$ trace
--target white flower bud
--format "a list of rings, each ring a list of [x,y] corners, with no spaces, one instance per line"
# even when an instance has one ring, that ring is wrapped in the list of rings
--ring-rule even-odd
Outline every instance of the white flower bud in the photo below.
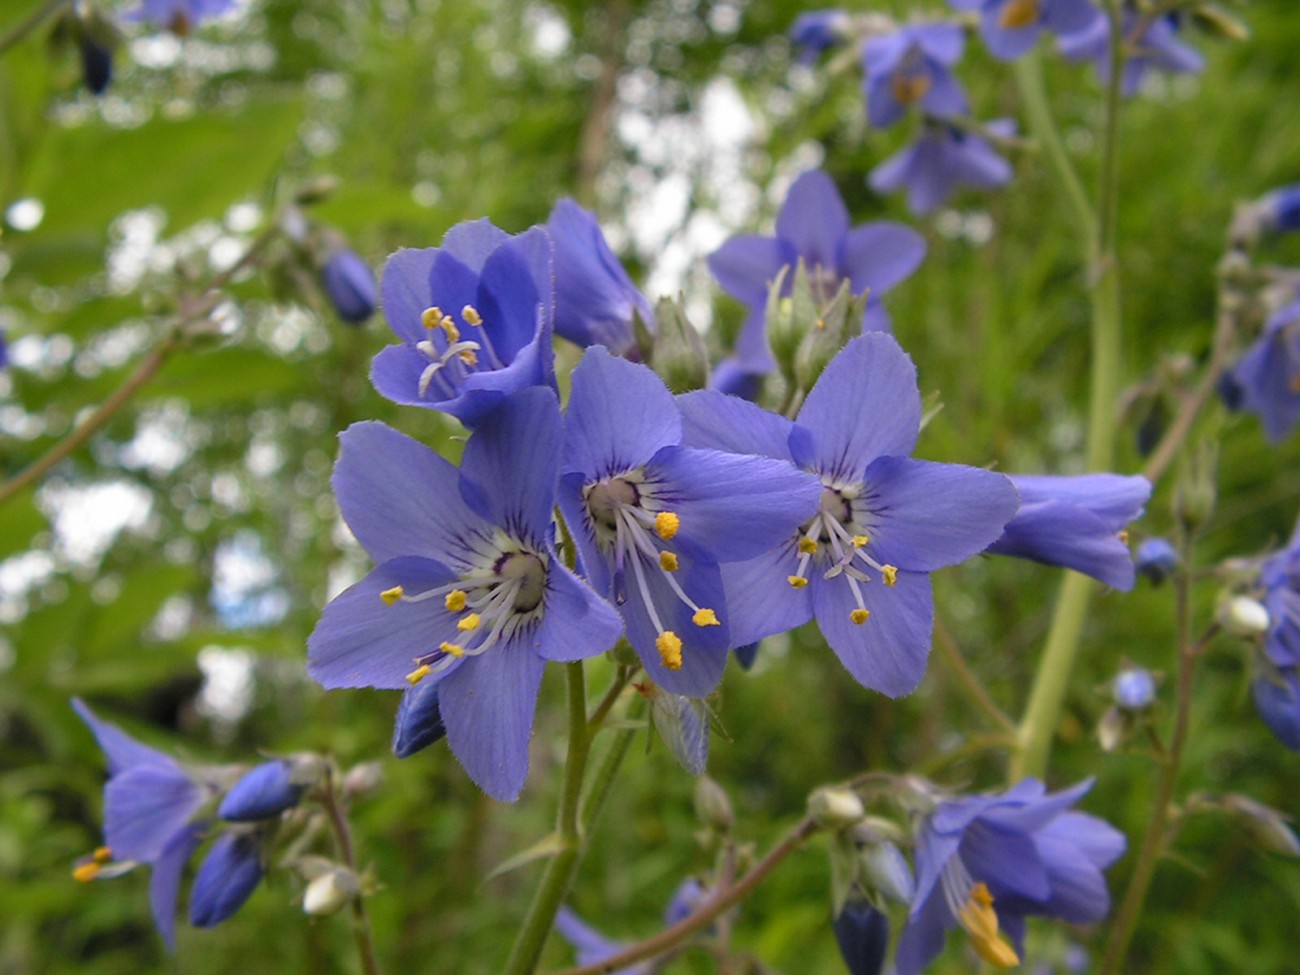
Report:
[[[861,798],[854,792],[845,789],[821,788],[811,794],[808,801],[808,809],[810,816],[822,827],[839,828],[853,825],[861,820],[866,813]]]
[[[1257,600],[1244,596],[1237,596],[1229,599],[1221,605],[1218,616],[1219,622],[1227,631],[1240,636],[1253,636],[1265,634],[1270,629],[1271,621],[1266,608]]]
[[[315,916],[323,916],[335,914],[352,902],[359,892],[359,886],[355,877],[351,872],[341,869],[334,869],[322,873],[309,882],[304,893],[303,902],[304,913]]]

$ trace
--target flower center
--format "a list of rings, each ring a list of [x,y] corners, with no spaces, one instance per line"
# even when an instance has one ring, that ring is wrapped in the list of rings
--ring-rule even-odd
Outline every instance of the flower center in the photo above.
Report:
[[[650,587],[650,579],[657,577],[665,583],[675,599],[692,610],[692,622],[700,627],[721,625],[713,610],[699,605],[689,597],[674,577],[679,567],[678,555],[666,543],[675,537],[680,528],[680,517],[657,498],[656,486],[639,468],[583,485],[582,497],[597,543],[613,566],[613,592],[615,603],[621,606],[627,601],[629,567],[633,585],[656,631],[656,648],[665,667],[674,670],[682,667],[682,642],[678,634],[664,625]]]
[[[1040,0],[1011,0],[1003,8],[998,20],[998,27],[1007,30],[1027,27],[1037,22],[1040,18]]]
[[[946,903],[954,917],[970,937],[973,946],[980,957],[996,967],[1013,967],[1021,962],[1013,946],[1000,935],[998,917],[993,908],[994,899],[985,882],[974,882],[959,857],[955,855],[946,864],[941,874],[940,880]]]
[[[851,484],[838,483],[823,476],[823,487],[819,511],[801,529],[795,543],[798,559],[796,571],[786,579],[793,588],[802,589],[807,585],[809,565],[815,560],[819,569],[824,565],[823,579],[829,581],[841,577],[850,588],[857,607],[850,612],[851,622],[861,625],[871,616],[862,595],[861,586],[872,581],[872,577],[861,566],[874,570],[890,589],[897,584],[898,567],[877,561],[868,550],[871,540],[864,526],[869,511],[861,500],[864,485],[860,482]]]
[[[913,44],[894,71],[891,80],[891,88],[893,96],[902,105],[909,106],[917,103],[928,93],[932,86],[932,81],[922,54],[918,46]]]
[[[426,307],[420,320],[430,336],[416,344],[416,349],[431,361],[421,374],[417,387],[419,396],[425,396],[431,384],[437,379],[445,397],[454,395],[456,387],[479,362],[479,353],[484,352],[492,369],[503,368],[483,328],[483,319],[473,305],[465,305],[461,313],[462,320],[471,327],[478,330],[481,341],[462,340],[460,329],[453,317],[437,306]]]

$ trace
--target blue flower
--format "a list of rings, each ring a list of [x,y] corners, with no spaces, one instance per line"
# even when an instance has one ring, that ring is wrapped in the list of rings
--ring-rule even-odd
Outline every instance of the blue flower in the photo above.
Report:
[[[1135,560],[1137,574],[1146,578],[1154,585],[1158,585],[1170,576],[1178,568],[1180,561],[1177,550],[1166,538],[1154,537],[1144,540],[1138,547]]]
[[[917,214],[925,214],[944,204],[961,185],[990,190],[1003,185],[1012,177],[1012,168],[982,137],[953,125],[929,122],[915,141],[881,163],[870,173],[870,186],[879,192],[892,192],[906,187],[909,207]],[[984,127],[999,137],[1008,138],[1014,134],[1014,124],[1008,120],[994,120]]]
[[[78,40],[83,79],[87,89],[94,95],[101,95],[106,91],[112,79],[113,69],[113,52],[111,46],[92,36],[82,35]]]
[[[577,964],[581,966],[597,965],[629,948],[629,944],[611,939],[588,924],[568,907],[562,906],[556,916],[554,929],[575,949]],[[695,911],[705,898],[706,890],[696,879],[688,878],[675,891],[665,909],[664,923],[668,928],[678,923]],[[610,975],[649,975],[660,967],[653,960],[614,970]]]
[[[1283,307],[1268,320],[1260,337],[1253,343],[1225,376],[1236,400],[1231,405],[1258,415],[1270,440],[1275,442],[1284,439],[1300,421],[1300,300]]]
[[[214,787],[200,780],[195,770],[188,770],[171,757],[133,739],[114,724],[100,720],[82,700],[73,699],[73,707],[94,734],[107,759],[109,775],[104,797],[105,841],[113,859],[151,864],[150,901],[155,924],[169,950],[174,950],[175,911],[182,870],[198,844],[203,828],[192,821],[214,794]],[[78,876],[92,880],[97,869]]]
[[[300,766],[290,759],[275,759],[256,766],[245,774],[227,791],[217,809],[217,815],[222,819],[233,822],[250,822],[272,818],[297,805],[310,782],[299,773]]]
[[[1258,206],[1266,227],[1276,232],[1284,232],[1300,230],[1300,184],[1277,188],[1260,199]]]
[[[398,250],[386,263],[381,280],[382,305],[389,325],[403,343],[383,349],[373,360],[371,377],[377,391],[394,402],[445,411],[471,427],[511,393],[532,385],[555,386],[551,337],[553,308],[552,249],[546,230],[537,227],[511,238],[485,219],[453,226],[438,248]]]
[[[1252,697],[1259,715],[1274,736],[1292,751],[1300,751],[1300,669],[1293,667],[1267,668],[1251,682]]]
[[[820,481],[822,499],[814,515],[755,559],[721,566],[734,644],[741,646],[793,628],[815,617],[830,647],[859,682],[894,697],[911,692],[923,676],[934,616],[929,572],[976,555],[998,536],[1017,507],[1016,490],[1005,476],[976,468],[909,459],[919,431],[921,404],[913,363],[890,335],[875,333],[853,339],[831,362],[808,395],[794,423],[737,398],[706,390],[679,397],[689,445],[788,460]]]
[[[1151,706],[1155,699],[1156,691],[1156,682],[1150,671],[1140,667],[1127,667],[1118,673],[1112,683],[1112,695],[1117,705],[1128,711],[1141,711]]]
[[[405,758],[435,743],[446,735],[446,729],[442,719],[438,701],[438,681],[421,681],[403,693],[395,722],[392,744],[392,751],[397,758]]]
[[[1128,98],[1137,92],[1146,73],[1153,68],[1174,73],[1198,73],[1204,69],[1205,60],[1197,50],[1182,42],[1176,37],[1182,23],[1176,13],[1151,18],[1130,8],[1124,11],[1122,25],[1126,43],[1131,50],[1124,60],[1120,91]],[[1103,86],[1109,77],[1111,56],[1109,23],[1104,15],[1083,31],[1060,39],[1061,54],[1070,61],[1093,61]]]
[[[228,919],[246,902],[264,875],[257,831],[232,830],[224,833],[214,842],[196,875],[191,892],[189,914],[191,924],[196,927],[212,927]]]
[[[1261,568],[1260,583],[1264,590],[1264,604],[1269,616],[1269,628],[1265,643],[1265,653],[1271,663],[1278,667],[1300,667],[1300,527],[1298,527],[1287,546],[1267,559]]]
[[[880,975],[889,944],[890,928],[888,915],[879,910],[864,896],[851,896],[844,905],[842,910],[833,920],[833,928],[840,951],[850,975]]]
[[[654,328],[654,313],[649,301],[635,286],[610,248],[594,216],[571,199],[561,199],[554,207],[546,225],[554,246],[555,280],[555,333],[581,346],[603,345],[616,355],[626,355],[635,345],[633,319],[635,314],[647,329]]]
[[[1074,569],[1118,590],[1132,590],[1136,572],[1124,533],[1127,524],[1141,515],[1152,486],[1144,477],[1109,474],[1091,474],[1075,476],[1010,476],[1020,495],[1020,507],[1000,538],[988,547],[988,552],[1028,559],[1044,564]]]
[[[342,321],[352,324],[361,324],[371,317],[376,308],[378,301],[376,280],[369,264],[351,249],[342,248],[331,254],[321,270],[322,285],[331,303]]]
[[[237,7],[239,0],[142,0],[142,6],[126,13],[124,17],[129,20],[150,22],[184,36],[204,20],[221,16]]]
[[[896,32],[871,38],[863,46],[864,91],[869,124],[884,129],[901,118],[914,105],[929,114],[942,117],[964,115],[969,110],[965,94],[950,69],[961,57],[964,45],[964,35],[960,26],[952,23],[935,23],[904,26]]]
[[[794,182],[777,216],[775,237],[751,235],[734,236],[708,258],[708,267],[723,289],[750,309],[735,346],[739,367],[750,373],[768,373],[775,367],[765,332],[765,313],[770,285],[783,267],[793,267],[802,259],[812,280],[814,295],[828,303],[846,280],[854,294],[870,292],[862,330],[889,330],[891,320],[879,302],[884,293],[914,272],[925,255],[924,238],[903,224],[881,221],[850,227],[848,211],[829,175],[816,170],[804,173]],[[794,283],[792,274],[786,278],[787,289]]]
[[[573,372],[560,482],[559,504],[578,547],[582,568],[594,587],[618,606],[626,623],[628,639],[654,682],[674,694],[698,697],[708,694],[719,682],[732,641],[728,621],[736,616],[724,602],[719,563],[753,557],[789,534],[817,508],[817,482],[786,463],[762,457],[741,457],[682,445],[682,415],[661,379],[644,366],[611,356],[602,347],[591,347]]]
[[[844,11],[837,8],[801,13],[795,20],[789,32],[789,38],[799,51],[798,61],[802,64],[811,64],[826,50],[843,44],[847,41],[850,16]]]
[[[399,688],[425,681],[438,682],[438,710],[452,750],[473,781],[495,798],[513,802],[524,784],[535,703],[546,660],[574,661],[603,652],[615,643],[621,630],[619,615],[559,562],[553,547],[552,509],[562,422],[554,393],[535,387],[515,394],[482,420],[466,446],[460,471],[429,449],[380,423],[357,423],[343,433],[332,485],[344,520],[378,565],[367,577],[331,601],[309,640],[309,673],[325,687]]]
[[[1104,14],[1089,0],[948,0],[957,10],[978,10],[980,14],[980,33],[990,53],[1001,60],[1014,60],[1032,48],[1043,30],[1047,30],[1063,37],[1076,34],[1100,23],[1104,31],[1106,22]]]
[[[959,926],[966,930],[979,957],[1000,967],[1018,964],[1023,949],[1024,917],[1044,914],[1079,924],[1099,922],[1109,911],[1110,899],[1102,871],[1122,854],[1126,845],[1123,835],[1100,819],[1069,810],[1091,786],[1091,779],[1059,793],[1047,794],[1041,781],[1026,779],[1001,795],[968,797],[940,802],[919,827],[916,849],[918,890],[896,953],[897,975],[918,974],[941,951],[946,931]]]

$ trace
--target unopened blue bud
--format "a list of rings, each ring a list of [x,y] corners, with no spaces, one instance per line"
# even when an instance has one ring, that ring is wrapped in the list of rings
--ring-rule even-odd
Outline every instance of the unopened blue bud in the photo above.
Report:
[[[1257,677],[1252,684],[1252,696],[1259,715],[1269,729],[1286,747],[1294,751],[1300,751],[1300,673],[1294,668],[1286,668],[1275,675],[1267,674]]]
[[[887,915],[878,910],[863,896],[848,900],[842,911],[833,921],[834,932],[844,960],[851,975],[880,975],[889,942],[889,921]]]
[[[396,717],[392,746],[392,751],[397,758],[405,758],[433,744],[445,736],[446,732],[441,716],[438,699],[438,682],[425,679],[404,692]]]
[[[746,371],[736,358],[728,358],[721,361],[713,370],[709,384],[710,388],[727,395],[735,396],[756,403],[762,391],[765,375]]]
[[[83,79],[88,90],[95,95],[101,95],[108,87],[111,81],[113,72],[112,51],[110,47],[90,37],[83,37],[79,43],[83,74]]]
[[[196,875],[190,899],[190,922],[196,927],[212,927],[231,917],[249,898],[263,876],[256,835],[248,832],[226,832],[216,840]]]
[[[1260,200],[1264,226],[1271,230],[1284,232],[1300,230],[1300,184],[1277,188]]]
[[[734,652],[737,661],[743,669],[747,671],[751,669],[756,659],[759,646],[759,643],[753,643],[747,645],[735,648]]]
[[[277,759],[256,766],[242,777],[224,796],[218,808],[218,817],[233,822],[250,822],[274,817],[298,804],[306,785],[295,780],[292,763],[284,759]]]
[[[1179,564],[1179,557],[1175,548],[1167,539],[1156,537],[1143,541],[1139,546],[1136,553],[1135,562],[1138,574],[1146,578],[1154,585],[1160,584],[1172,574]]]
[[[1133,667],[1122,670],[1114,679],[1112,689],[1114,700],[1120,707],[1130,711],[1144,710],[1152,704],[1155,698],[1156,686],[1154,678],[1150,672],[1140,667]]]
[[[339,317],[345,322],[352,324],[361,324],[374,313],[378,301],[376,280],[372,269],[356,252],[343,247],[331,255],[321,270],[322,284]]]

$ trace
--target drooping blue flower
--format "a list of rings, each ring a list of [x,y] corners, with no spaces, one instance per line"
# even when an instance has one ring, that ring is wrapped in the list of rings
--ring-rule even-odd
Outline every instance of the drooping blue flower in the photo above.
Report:
[[[733,638],[728,622],[735,616],[724,601],[719,563],[753,557],[789,534],[817,508],[818,484],[785,462],[762,457],[743,457],[682,445],[682,419],[675,401],[659,377],[644,366],[614,357],[601,347],[591,347],[573,372],[560,481],[559,504],[579,550],[582,568],[594,587],[618,606],[626,623],[628,639],[654,682],[673,694],[701,698],[718,685]]]
[[[722,566],[722,580],[730,613],[733,641],[738,647],[793,628],[815,617],[832,650],[861,684],[894,697],[911,692],[923,676],[934,618],[929,572],[976,555],[1000,534],[1018,506],[1016,490],[1005,476],[981,469],[911,459],[922,415],[914,365],[890,335],[874,333],[855,338],[829,363],[792,422],[739,399],[704,390],[679,397],[688,445],[783,459],[818,477],[822,502],[812,517],[756,558]]]
[[[1270,440],[1277,442],[1288,436],[1300,420],[1300,300],[1282,308],[1268,320],[1262,333],[1225,376],[1235,393],[1235,407],[1258,415]]]
[[[350,324],[361,324],[372,316],[378,304],[377,284],[371,266],[354,251],[348,248],[341,248],[332,253],[321,269],[322,285],[332,305],[341,319]]]
[[[182,36],[186,35],[196,26],[203,21],[221,16],[237,7],[239,0],[142,0],[141,6],[122,15],[128,20],[150,22]]]
[[[1251,685],[1252,697],[1258,713],[1265,724],[1278,740],[1293,751],[1300,751],[1300,668],[1294,667],[1273,668],[1267,666],[1264,672],[1255,677]]]
[[[1297,528],[1287,546],[1267,559],[1261,567],[1260,584],[1264,590],[1263,602],[1269,616],[1269,627],[1265,642],[1265,653],[1271,663],[1278,667],[1300,667],[1300,527]]]
[[[554,392],[536,387],[516,393],[482,419],[466,446],[460,471],[432,451],[381,423],[357,423],[344,432],[332,483],[343,518],[378,566],[365,578],[329,603],[308,642],[310,674],[326,688],[355,687],[401,688],[427,680],[438,683],[438,709],[451,749],[474,782],[495,798],[513,802],[524,784],[534,709],[545,661],[574,661],[603,652],[614,644],[621,630],[618,614],[561,563],[553,548],[552,507],[561,439],[561,418]]]
[[[864,896],[850,896],[832,923],[838,946],[850,975],[878,975],[882,970],[889,943],[890,927],[888,915],[879,910]]]
[[[881,295],[914,272],[925,255],[925,242],[917,232],[900,223],[881,221],[850,227],[848,210],[828,174],[815,170],[803,173],[792,186],[777,216],[775,236],[741,235],[728,240],[708,258],[708,267],[723,289],[750,309],[736,343],[736,358],[742,370],[752,373],[768,373],[775,367],[765,331],[765,314],[769,288],[783,267],[794,268],[801,259],[806,264],[815,296],[828,303],[846,280],[854,294],[870,293],[862,324],[864,331],[890,329],[890,319],[880,302]],[[786,277],[785,288],[793,287],[792,273]]]
[[[300,776],[295,775],[295,766],[292,760],[282,758],[261,763],[246,773],[227,791],[218,807],[217,814],[221,819],[233,822],[252,822],[272,818],[297,805],[309,783]]]
[[[1135,10],[1129,5],[1122,17],[1123,34],[1130,52],[1124,60],[1120,90],[1125,97],[1136,95],[1147,72],[1154,69],[1175,73],[1200,73],[1205,67],[1205,59],[1197,50],[1177,39],[1182,22],[1177,14],[1167,14],[1152,18]],[[1111,60],[1110,30],[1107,18],[1103,16],[1082,31],[1060,39],[1061,54],[1068,60],[1093,62],[1102,85],[1108,82]]]
[[[626,355],[635,345],[633,318],[638,315],[645,328],[653,329],[655,320],[650,302],[636,287],[609,246],[594,215],[570,199],[561,199],[554,207],[546,225],[554,246],[555,296],[554,332],[582,347],[603,345],[616,355]]]
[[[1075,476],[1010,476],[1020,495],[1020,508],[1003,533],[986,551],[1072,569],[1090,576],[1117,590],[1132,590],[1137,575],[1124,532],[1127,525],[1140,516],[1151,493],[1151,484],[1144,477],[1109,474],[1091,474]]]
[[[874,168],[870,175],[870,186],[879,192],[892,192],[906,188],[909,208],[916,214],[925,214],[946,203],[960,185],[979,189],[993,189],[1004,185],[1012,177],[1012,168],[981,136],[954,125],[933,122],[925,125],[921,135],[913,142]],[[999,137],[1008,138],[1014,135],[1015,125],[1009,120],[1002,119],[986,123],[985,128]]]
[[[1278,188],[1265,195],[1258,204],[1266,228],[1276,232],[1286,232],[1300,230],[1300,183]]]
[[[1092,787],[1091,779],[1059,793],[1047,794],[1042,783],[1031,777],[1002,794],[973,796],[940,802],[919,826],[916,848],[917,892],[895,956],[898,975],[917,975],[941,951],[947,931],[958,926],[966,930],[979,957],[999,966],[1016,965],[1023,950],[1025,916],[1044,915],[1079,924],[1099,922],[1109,911],[1109,894],[1102,871],[1122,855],[1126,845],[1123,835],[1099,818],[1069,810]]]
[[[87,89],[95,96],[103,94],[111,83],[113,71],[113,51],[110,45],[93,36],[84,35],[77,39],[82,67],[82,77]]]
[[[392,751],[397,758],[405,758],[435,743],[447,735],[438,704],[438,681],[421,681],[403,693],[395,722],[392,744]]]
[[[74,698],[73,707],[92,732],[107,758],[109,777],[104,796],[105,842],[114,860],[150,864],[150,902],[155,924],[169,950],[173,950],[176,903],[184,866],[197,846],[203,830],[194,820],[206,802],[212,798],[216,789],[198,776],[198,770],[187,769],[170,756],[133,739],[114,724],[100,720],[83,701]]]
[[[811,64],[826,50],[844,44],[848,39],[849,14],[839,8],[804,12],[796,18],[789,32],[789,38],[799,52],[797,61],[805,65]]]
[[[1066,37],[1088,29],[1100,22],[1105,27],[1105,15],[1089,0],[948,0],[958,10],[978,10],[980,15],[980,34],[991,54],[1002,60],[1013,60],[1030,50],[1044,30]]]
[[[1178,553],[1170,541],[1162,537],[1152,537],[1144,540],[1138,547],[1135,558],[1135,562],[1137,574],[1147,579],[1154,585],[1159,585],[1175,572],[1180,563]]]
[[[371,377],[377,391],[394,402],[445,411],[471,427],[512,392],[534,385],[555,386],[552,341],[553,292],[552,247],[546,231],[538,226],[511,238],[484,219],[455,225],[437,248],[399,250],[386,263],[381,280],[382,306],[389,325],[403,343],[384,349],[373,359]]]
[[[246,902],[260,882],[264,874],[257,831],[230,830],[219,836],[213,844],[196,874],[190,896],[189,914],[191,924],[196,927],[212,927],[228,919]]]
[[[893,33],[873,37],[866,41],[862,49],[863,83],[869,124],[878,128],[888,127],[905,115],[908,109],[915,106],[931,115],[942,117],[965,115],[969,108],[964,92],[950,69],[961,57],[964,46],[964,33],[958,24],[945,22],[903,26]]]
[[[627,949],[630,944],[609,938],[589,924],[567,906],[562,906],[556,916],[554,929],[575,949],[577,965],[584,966],[599,964]],[[666,927],[675,925],[694,912],[703,901],[707,891],[696,879],[689,878],[679,885],[666,906],[663,920]],[[609,975],[650,975],[658,967],[653,959],[613,971]]]

